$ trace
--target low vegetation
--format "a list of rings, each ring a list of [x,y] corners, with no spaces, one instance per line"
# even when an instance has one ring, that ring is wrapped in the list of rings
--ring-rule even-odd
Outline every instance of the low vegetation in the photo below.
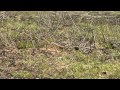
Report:
[[[61,79],[119,79],[120,75],[119,71],[120,71],[120,11],[1,11],[0,14],[0,78],[3,79]]]

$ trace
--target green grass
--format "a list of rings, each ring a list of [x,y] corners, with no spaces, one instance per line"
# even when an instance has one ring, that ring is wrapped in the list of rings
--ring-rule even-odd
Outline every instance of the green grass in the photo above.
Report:
[[[80,61],[73,59],[68,59],[63,56],[64,57],[59,57],[51,58],[49,59],[42,56],[39,56],[33,60],[30,59],[26,61],[22,61],[23,65],[20,71],[15,71],[11,72],[13,78],[52,78],[50,79],[54,78],[58,79],[63,78],[69,78],[86,79],[105,79],[120,78],[119,73],[120,68],[119,65],[120,65],[119,61],[116,61],[112,60],[109,62],[101,62],[97,60],[91,60],[87,61],[87,59],[84,59],[84,61],[78,60]],[[27,71],[24,71],[25,70]]]
[[[72,20],[68,17],[78,13],[74,12],[68,12],[58,12],[56,15],[55,12],[21,11],[17,12],[17,11],[13,12],[13,11],[9,12],[5,11],[9,14],[1,23],[0,21],[0,74],[1,78],[21,78],[25,79],[32,78],[44,78],[59,79],[63,78],[92,79],[116,79],[120,78],[120,60],[119,62],[120,56],[120,30],[119,19],[120,11],[84,11],[78,12],[82,16],[77,16],[78,22],[73,22],[76,20]],[[53,42],[55,42],[66,47],[71,50],[64,49],[67,51],[60,52],[60,55],[49,55],[50,52],[46,51],[42,52],[39,50],[42,48],[47,48],[45,47]],[[86,49],[90,49],[92,46],[91,53],[85,54]],[[65,26],[66,22],[74,24],[72,25]],[[74,47],[80,47],[78,51],[74,50]],[[80,13],[88,14],[90,16],[84,16]],[[95,43],[96,48],[92,47]],[[35,51],[31,49],[36,49],[37,51],[33,52]],[[5,50],[5,56],[3,53]],[[64,52],[68,52],[65,55]],[[68,14],[69,13],[69,15],[65,15]]]
[[[26,71],[22,71],[24,70],[20,71],[17,71],[12,73],[12,76],[15,78],[32,78],[32,74],[30,72]]]

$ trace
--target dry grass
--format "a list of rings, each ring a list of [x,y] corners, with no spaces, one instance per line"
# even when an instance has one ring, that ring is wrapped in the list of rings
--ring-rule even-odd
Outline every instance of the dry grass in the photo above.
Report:
[[[120,48],[120,29],[119,31],[120,25],[120,12],[118,11],[62,11],[1,11],[0,14],[0,71],[0,78],[120,78],[119,70]]]

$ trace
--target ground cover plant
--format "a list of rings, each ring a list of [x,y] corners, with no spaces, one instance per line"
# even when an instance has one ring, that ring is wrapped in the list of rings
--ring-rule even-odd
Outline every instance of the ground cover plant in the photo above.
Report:
[[[119,79],[120,75],[119,71],[120,71],[120,11],[0,11],[0,78],[3,79],[44,79],[48,78],[53,79]]]

